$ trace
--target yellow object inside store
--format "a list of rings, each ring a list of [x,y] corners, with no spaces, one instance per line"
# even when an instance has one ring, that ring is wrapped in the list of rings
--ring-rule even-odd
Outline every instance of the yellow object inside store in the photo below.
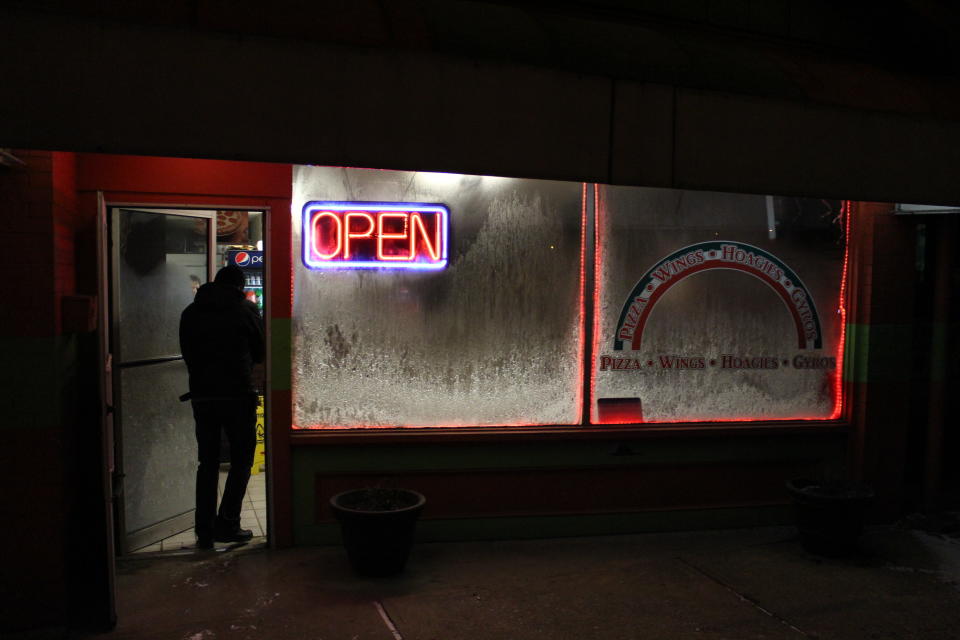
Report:
[[[264,398],[261,394],[258,398],[258,403],[256,411],[256,445],[253,463],[251,470],[251,474],[257,474],[265,470],[265,425],[264,402]]]

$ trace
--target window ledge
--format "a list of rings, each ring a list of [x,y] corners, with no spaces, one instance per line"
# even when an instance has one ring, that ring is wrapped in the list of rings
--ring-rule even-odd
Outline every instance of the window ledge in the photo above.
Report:
[[[841,435],[849,432],[849,421],[778,421],[777,422],[667,423],[582,426],[550,425],[531,427],[372,428],[346,429],[295,429],[291,431],[291,443],[296,446],[340,444],[399,443],[451,443],[586,440],[635,440],[653,438],[749,436],[767,436]]]

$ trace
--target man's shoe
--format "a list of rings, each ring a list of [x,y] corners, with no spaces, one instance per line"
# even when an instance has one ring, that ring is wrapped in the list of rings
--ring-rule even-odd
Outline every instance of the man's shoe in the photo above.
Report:
[[[197,542],[197,548],[201,550],[212,550],[214,546],[212,537],[202,536],[204,537],[198,537]]]
[[[214,534],[214,540],[218,542],[248,542],[253,536],[253,532],[247,529],[243,529],[238,526],[236,528],[228,531],[222,530],[216,530]]]

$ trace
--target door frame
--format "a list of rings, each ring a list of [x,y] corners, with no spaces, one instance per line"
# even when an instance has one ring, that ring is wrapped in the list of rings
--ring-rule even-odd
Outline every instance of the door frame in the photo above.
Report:
[[[111,486],[110,492],[112,521],[109,528],[112,537],[111,546],[116,556],[124,556],[130,553],[120,501],[124,499],[117,464],[123,437],[115,427],[114,418],[118,409],[119,398],[114,395],[112,347],[115,341],[115,332],[111,320],[115,316],[116,302],[112,296],[111,284],[117,278],[116,265],[111,264],[112,257],[109,214],[112,209],[123,208],[155,210],[160,209],[176,209],[179,215],[189,216],[191,209],[204,212],[225,210],[258,211],[263,213],[264,282],[270,284],[270,237],[271,206],[254,202],[224,204],[204,201],[206,197],[188,197],[181,200],[175,195],[149,200],[112,199],[110,195],[98,190],[97,199],[99,227],[98,246],[102,248],[98,253],[98,272],[101,367],[100,371],[103,414],[106,470]],[[266,337],[264,439],[268,461],[271,444],[272,427],[269,408],[271,381],[270,357],[271,349],[270,319],[271,315],[271,295],[265,296],[263,315]],[[273,465],[267,464],[266,469],[268,520],[265,533],[269,545],[274,544],[273,489]],[[193,511],[186,514],[140,530],[135,534],[145,534],[157,527],[183,526],[179,519],[188,517],[192,525]],[[212,216],[195,215],[200,218],[212,218],[208,238],[215,257],[216,237],[216,214]],[[208,278],[211,282],[218,268],[214,259],[208,265]],[[111,566],[111,584],[114,571]]]
[[[100,471],[105,520],[107,575],[107,627],[114,628],[117,619],[116,604],[116,526],[113,513],[113,476],[114,472],[113,413],[113,388],[107,384],[112,374],[112,366],[109,349],[109,312],[107,303],[109,292],[109,256],[107,213],[103,191],[96,191],[96,200],[97,304],[97,320],[99,371],[100,415],[100,446],[103,465]]]

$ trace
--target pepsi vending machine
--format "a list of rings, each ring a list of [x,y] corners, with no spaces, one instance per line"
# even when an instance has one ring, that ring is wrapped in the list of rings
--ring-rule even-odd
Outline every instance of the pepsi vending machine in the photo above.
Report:
[[[247,299],[255,303],[262,313],[263,309],[264,261],[263,251],[239,249],[232,249],[227,251],[226,265],[234,265],[239,267],[243,270],[245,278],[244,293]]]

